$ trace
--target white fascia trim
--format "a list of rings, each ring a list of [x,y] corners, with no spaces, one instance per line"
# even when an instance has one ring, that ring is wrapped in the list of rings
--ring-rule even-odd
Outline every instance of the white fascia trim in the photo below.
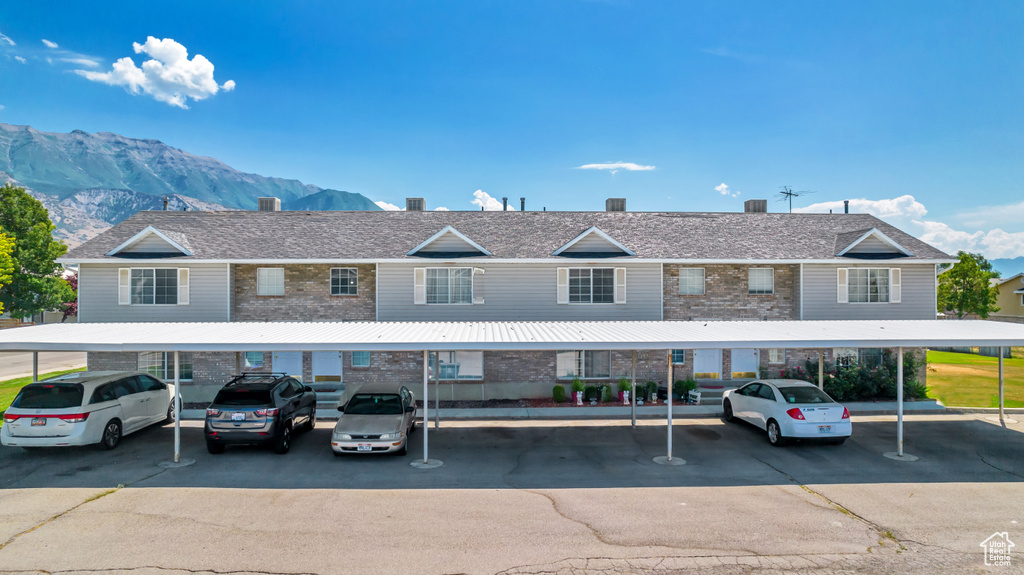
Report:
[[[117,247],[106,254],[108,256],[113,256],[148,236],[154,234],[186,256],[193,256],[192,252],[188,250],[152,226],[150,225],[145,228]]]
[[[606,233],[595,226],[592,226],[581,234],[552,253],[552,255],[557,256],[591,234],[595,234],[619,249],[629,256],[637,255],[632,251]]]
[[[479,251],[486,256],[490,256],[493,254],[454,228],[450,224],[407,253],[408,256],[412,256],[445,234],[450,232],[460,239]]]
[[[590,260],[580,257],[579,264],[613,264],[619,265],[640,264],[680,264],[691,265],[714,264],[759,265],[778,264],[782,265],[811,264],[841,265],[845,267],[862,264],[877,267],[882,263],[897,263],[901,265],[924,264],[957,264],[957,259],[922,259],[889,261],[885,260],[860,260],[852,261],[848,258],[816,259],[717,259],[666,259],[660,258],[644,259],[632,258],[628,259],[604,258]],[[177,258],[133,259],[129,260],[108,258],[71,259],[59,258],[55,262],[66,264],[123,264],[129,261],[133,264],[167,264],[171,263],[190,264],[269,264],[274,265],[297,264],[399,264],[422,265],[425,260],[421,259],[397,258],[328,259],[324,258],[302,259],[189,259]],[[452,263],[466,264],[468,262],[478,262],[488,264],[565,264],[568,260],[564,258],[521,258],[484,259],[480,257],[462,257],[455,259],[439,259],[435,260],[438,265]]]
[[[1002,285],[1014,279],[1021,278],[1021,282],[1024,283],[1024,277],[1024,272],[1022,272],[1009,277],[1004,279],[1000,279],[996,285]],[[1018,291],[1014,293],[1019,293]]]
[[[905,255],[913,257],[913,254],[905,248],[887,236],[882,232],[876,228],[874,227],[837,254],[837,256],[842,256],[855,247],[870,236],[874,236],[881,241],[892,247]]]

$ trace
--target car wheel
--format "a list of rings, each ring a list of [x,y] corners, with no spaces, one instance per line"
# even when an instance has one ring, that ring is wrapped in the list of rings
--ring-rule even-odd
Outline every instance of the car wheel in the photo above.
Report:
[[[333,455],[336,457],[340,457],[344,454],[341,452],[332,450]]]
[[[290,425],[286,425],[276,439],[274,446],[274,452],[278,454],[285,454],[290,450],[291,440],[291,435],[292,433]]]
[[[101,448],[105,450],[113,450],[119,443],[122,436],[122,429],[120,421],[116,419],[113,419],[108,422],[104,428],[100,444]]]
[[[726,422],[734,422],[737,420],[734,416],[732,408],[731,403],[727,398],[723,403],[723,417]]]
[[[407,440],[399,450],[393,453],[397,456],[405,456],[408,452],[408,443]]]
[[[164,422],[166,424],[174,423],[175,417],[174,400],[172,399],[169,404],[168,410]]]
[[[210,454],[220,454],[224,452],[225,448],[224,444],[208,441],[206,443],[207,449]]]
[[[772,446],[779,447],[785,445],[786,439],[782,434],[778,424],[775,420],[769,420],[767,423],[767,433],[769,442]]]
[[[829,442],[833,445],[841,445],[845,442],[847,438],[846,437],[843,437],[839,438],[835,438]]]
[[[305,425],[305,429],[308,431],[314,430],[316,423],[316,410],[314,406],[310,413],[309,419]]]

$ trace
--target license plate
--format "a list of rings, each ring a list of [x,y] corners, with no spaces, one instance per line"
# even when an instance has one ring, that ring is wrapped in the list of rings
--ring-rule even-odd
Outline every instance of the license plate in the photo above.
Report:
[[[818,425],[819,433],[831,433],[832,431],[832,426],[830,425]]]
[[[231,416],[231,420],[234,421],[244,421],[245,419],[245,413],[233,413]]]
[[[372,446],[368,444],[359,444],[357,447],[357,451],[370,451],[372,450]]]
[[[46,424],[46,418],[33,418],[31,424],[31,426],[45,426]]]

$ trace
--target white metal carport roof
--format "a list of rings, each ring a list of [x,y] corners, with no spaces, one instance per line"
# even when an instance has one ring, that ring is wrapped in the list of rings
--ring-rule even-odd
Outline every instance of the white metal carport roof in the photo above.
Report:
[[[976,320],[854,320],[848,321],[648,321],[616,322],[230,322],[186,323],[176,322],[55,324],[0,330],[0,351],[319,351],[348,350],[395,351],[617,349],[792,348],[973,346],[1024,346],[1024,325]]]

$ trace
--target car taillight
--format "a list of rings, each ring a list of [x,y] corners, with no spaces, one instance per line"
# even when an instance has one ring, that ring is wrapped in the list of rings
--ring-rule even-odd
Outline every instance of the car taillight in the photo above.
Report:
[[[13,422],[17,420],[21,417],[20,415],[12,414],[5,414],[3,418],[3,419],[5,423],[9,423]]]
[[[218,409],[211,408],[207,408],[206,413],[207,416],[217,416],[220,414],[220,410]]]
[[[62,414],[57,416],[62,420],[66,422],[74,423],[78,423],[86,421],[90,413],[78,413],[76,414]]]
[[[787,414],[792,418],[798,420],[806,420],[802,412],[799,408],[793,408],[786,411]]]
[[[258,416],[276,416],[279,412],[279,408],[265,408],[263,409],[257,409],[255,413]]]
[[[850,415],[848,410],[845,406],[844,409],[844,411],[842,417],[842,419],[849,419],[850,417]]]

